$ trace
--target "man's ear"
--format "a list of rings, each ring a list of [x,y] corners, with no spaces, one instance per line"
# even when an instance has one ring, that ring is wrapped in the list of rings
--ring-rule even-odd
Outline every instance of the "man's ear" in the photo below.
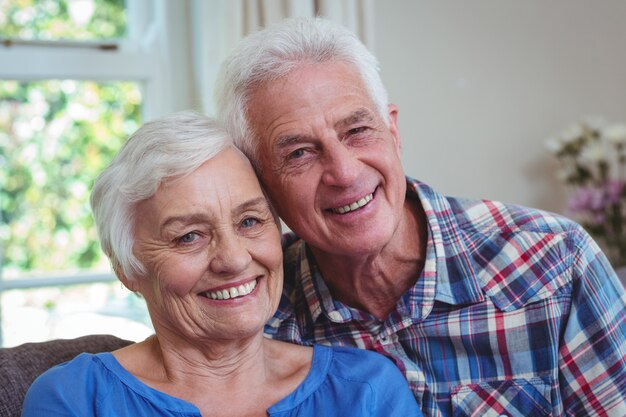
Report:
[[[398,127],[398,107],[394,104],[388,104],[388,117],[389,129],[391,134],[395,141],[397,150],[400,155],[401,146],[400,133]]]

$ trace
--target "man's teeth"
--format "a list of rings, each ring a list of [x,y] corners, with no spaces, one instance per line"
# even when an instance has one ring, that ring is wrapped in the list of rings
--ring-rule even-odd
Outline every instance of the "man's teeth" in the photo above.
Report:
[[[247,295],[253,291],[257,284],[256,280],[238,286],[220,290],[214,291],[209,291],[206,293],[208,298],[215,300],[223,300],[240,297]]]
[[[332,209],[333,212],[340,214],[344,214],[358,209],[362,207],[372,200],[373,196],[374,195],[370,193],[359,200],[348,205],[346,205],[342,207]]]

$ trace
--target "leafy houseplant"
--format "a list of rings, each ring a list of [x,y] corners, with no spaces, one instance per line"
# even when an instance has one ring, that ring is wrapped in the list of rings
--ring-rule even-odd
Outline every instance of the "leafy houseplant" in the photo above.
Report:
[[[601,245],[615,268],[626,266],[626,124],[619,124],[606,125],[602,123],[585,122],[570,127],[548,141],[548,147],[560,162],[559,178],[573,190],[568,201],[568,211]]]

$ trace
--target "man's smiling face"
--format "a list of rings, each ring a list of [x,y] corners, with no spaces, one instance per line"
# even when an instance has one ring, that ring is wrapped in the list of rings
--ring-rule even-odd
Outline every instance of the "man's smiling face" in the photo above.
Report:
[[[292,230],[314,248],[328,253],[351,256],[376,253],[390,241],[401,219],[405,199],[406,185],[400,158],[400,140],[397,128],[397,112],[394,106],[389,107],[387,124],[381,117],[358,73],[352,66],[339,62],[303,64],[285,77],[262,86],[253,92],[248,103],[248,118],[251,131],[260,142],[258,164],[262,180],[280,216]]]

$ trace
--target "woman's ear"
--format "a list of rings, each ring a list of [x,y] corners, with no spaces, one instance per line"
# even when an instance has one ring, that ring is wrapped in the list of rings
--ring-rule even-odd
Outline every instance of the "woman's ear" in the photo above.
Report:
[[[113,269],[115,274],[123,285],[132,292],[137,292],[139,288],[136,278],[130,278],[125,275],[120,265],[113,265]]]

